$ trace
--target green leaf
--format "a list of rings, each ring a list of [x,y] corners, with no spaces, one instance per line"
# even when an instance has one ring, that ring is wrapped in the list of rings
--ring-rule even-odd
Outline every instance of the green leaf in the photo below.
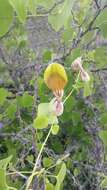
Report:
[[[88,0],[82,0],[78,1],[78,0],[76,2],[76,7],[77,5],[78,9],[74,11],[74,16],[75,14],[76,20],[77,18],[80,25],[83,21],[85,17],[88,13],[88,12],[90,5],[90,1]]]
[[[38,113],[39,117],[41,115],[47,116],[49,113],[49,103],[42,103],[38,105]]]
[[[52,131],[51,131],[53,135],[57,135],[57,134],[59,130],[59,125],[53,125],[52,127]]]
[[[7,109],[7,114],[9,118],[10,119],[14,119],[15,118],[15,114],[17,110],[17,106],[16,101],[15,102],[11,102],[11,103]]]
[[[45,50],[43,54],[43,62],[46,63],[50,61],[52,57],[52,52],[49,50]]]
[[[34,121],[34,128],[39,129],[43,129],[48,127],[48,117],[44,116],[37,116],[37,117]]]
[[[48,123],[52,125],[53,124],[58,124],[58,121],[57,116],[51,114],[49,115],[48,116]]]
[[[99,136],[102,140],[105,146],[107,146],[107,131],[103,130],[102,129],[99,133]]]
[[[33,96],[29,95],[26,91],[21,98],[20,101],[21,106],[27,108],[32,106],[34,101],[34,100]]]
[[[57,124],[58,123],[58,119],[57,118],[52,112],[53,110],[51,106],[50,107],[50,103],[42,103],[38,105],[38,116],[46,116],[48,119],[48,124]]]
[[[103,180],[102,181],[100,185],[102,188],[107,188],[107,177]]]
[[[18,16],[18,18],[20,21],[20,22],[24,23],[26,19],[27,15],[27,0],[9,0],[10,4],[16,12]]]
[[[73,29],[69,28],[65,30],[62,34],[62,41],[67,44],[69,42],[71,42],[74,32]]]
[[[27,159],[29,162],[33,162],[33,155],[29,155],[28,154]]]
[[[53,184],[49,183],[47,184],[46,185],[46,190],[54,190],[54,188]]]
[[[8,91],[6,89],[2,88],[0,88],[0,105],[4,105],[3,104],[8,94]]]
[[[71,13],[70,15],[67,20],[67,21],[64,25],[64,30],[62,31],[66,30],[64,31],[71,29],[71,25],[73,17]],[[72,11],[72,7],[71,5],[71,9]],[[72,28],[73,30],[73,27]],[[63,34],[63,33],[62,32],[62,34]]]
[[[107,9],[104,9],[99,15],[96,20],[94,24],[96,26],[100,27],[102,33],[104,37],[107,37]]]
[[[12,23],[13,19],[13,10],[8,1],[9,0],[0,0],[0,37],[4,35],[6,34],[4,33],[7,33]]]
[[[57,180],[56,187],[55,185],[55,190],[60,190],[60,187],[65,177],[66,173],[66,164],[63,162],[61,166],[61,168],[57,176],[56,175]]]
[[[49,167],[53,164],[53,160],[51,158],[45,157],[43,159],[43,166],[45,167]]]
[[[36,16],[36,10],[37,2],[34,0],[28,0],[28,10],[31,14]]]
[[[48,22],[52,25],[53,29],[56,29],[54,30],[59,31],[59,29],[60,29],[66,24],[68,19],[71,14],[72,0],[65,0],[63,3],[58,5],[52,12],[53,13],[48,16]]]
[[[46,189],[44,190],[54,190],[54,187],[52,183],[51,184],[47,178],[46,180]]]

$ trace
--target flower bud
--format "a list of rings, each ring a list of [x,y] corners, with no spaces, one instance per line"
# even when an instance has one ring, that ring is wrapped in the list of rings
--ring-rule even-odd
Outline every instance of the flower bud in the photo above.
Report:
[[[90,77],[88,73],[84,70],[83,69],[80,73],[81,79],[82,81],[87,82],[90,80]]]
[[[82,68],[81,57],[78,57],[78,58],[74,60],[71,66],[71,67],[73,71],[77,71],[82,70]]]

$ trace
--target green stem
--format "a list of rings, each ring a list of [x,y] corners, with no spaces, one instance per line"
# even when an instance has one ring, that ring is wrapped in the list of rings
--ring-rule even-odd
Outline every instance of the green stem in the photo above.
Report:
[[[68,154],[64,155],[60,160],[60,162],[58,162],[46,169],[46,172],[51,169],[57,166],[58,165],[64,160],[70,156],[69,152]]]
[[[72,88],[72,89],[63,102],[64,105],[67,100],[72,94],[75,89],[75,87]],[[75,82],[76,84],[79,80],[80,74],[80,72],[79,72]]]
[[[13,187],[9,187],[9,190],[17,190],[17,189]]]
[[[51,177],[56,178],[56,176],[54,175],[46,175],[47,177]]]
[[[63,102],[64,105],[67,100],[72,94],[74,90],[74,87],[67,96]]]
[[[43,143],[37,158],[33,169],[32,173],[28,179],[27,182],[26,190],[29,190],[29,188],[33,179],[33,178],[35,174],[36,168],[37,170],[38,163],[40,159],[42,153],[47,141],[50,135],[52,127],[51,127],[48,133],[44,142],[45,143]]]

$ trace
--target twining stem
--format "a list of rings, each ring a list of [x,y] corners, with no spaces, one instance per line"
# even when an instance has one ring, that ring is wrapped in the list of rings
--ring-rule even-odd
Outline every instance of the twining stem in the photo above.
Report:
[[[72,94],[75,89],[75,86],[73,86],[72,90],[70,92],[64,100],[63,103],[64,105],[67,100]],[[76,85],[79,80],[80,74],[80,72],[79,72],[76,79],[75,83]]]
[[[73,88],[64,100],[63,103],[64,105],[67,100],[72,94],[75,89]]]
[[[33,178],[35,174],[36,168],[37,170],[38,163],[40,159],[42,153],[47,141],[50,135],[52,127],[51,127],[48,133],[44,142],[45,143],[43,143],[37,158],[33,169],[32,173],[29,177],[27,181],[27,183],[26,190],[29,190],[29,188],[33,179]]]

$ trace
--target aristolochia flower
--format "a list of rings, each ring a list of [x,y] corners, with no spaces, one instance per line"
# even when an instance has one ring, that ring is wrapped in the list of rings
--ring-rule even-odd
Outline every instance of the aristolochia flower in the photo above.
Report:
[[[66,72],[64,68],[61,64],[57,63],[53,63],[49,65],[46,69],[44,73],[44,80],[49,89],[50,89],[55,93],[57,93],[58,91],[58,93],[63,90],[67,82],[68,81]]]

